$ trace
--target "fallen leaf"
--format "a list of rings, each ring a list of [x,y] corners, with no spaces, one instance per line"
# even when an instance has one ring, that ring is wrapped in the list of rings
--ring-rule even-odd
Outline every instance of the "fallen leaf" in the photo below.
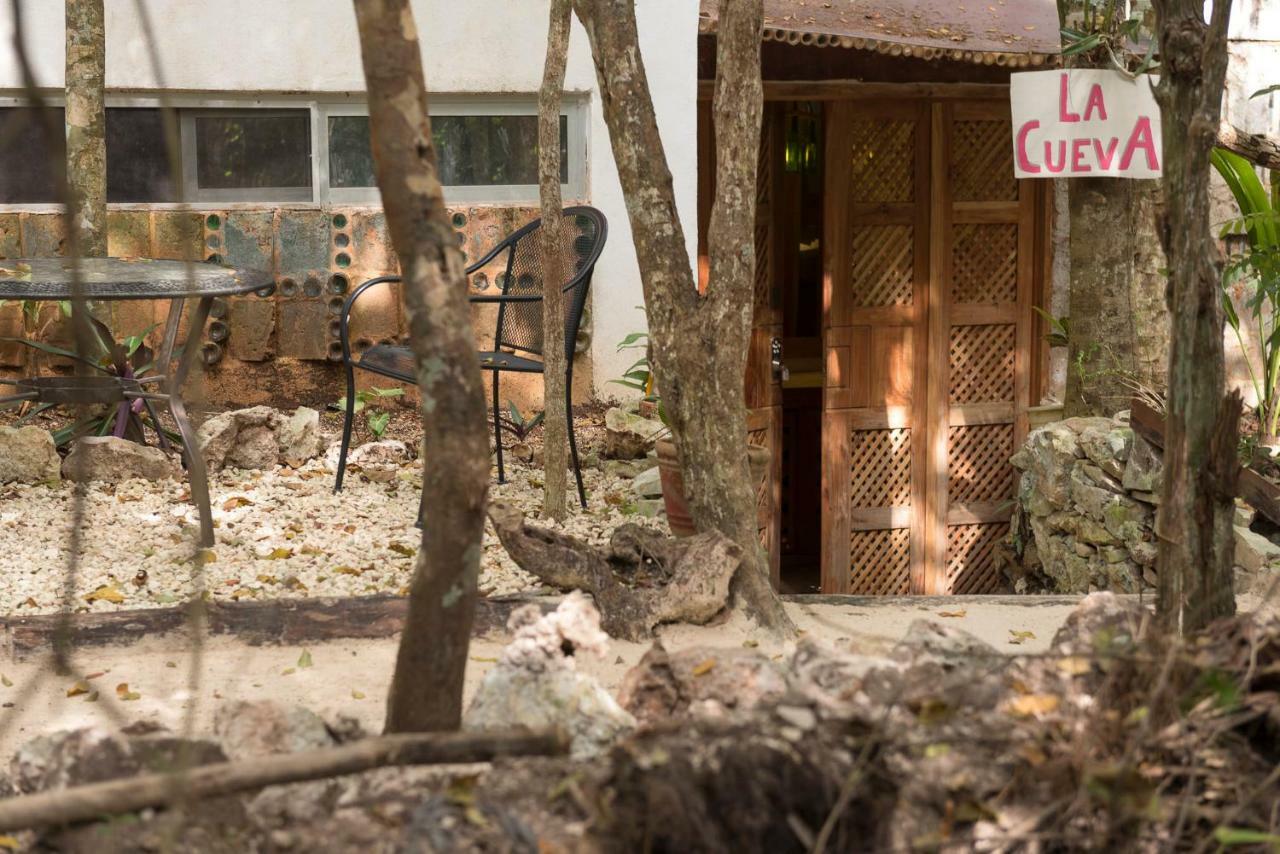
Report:
[[[176,668],[177,666],[176,662],[172,661],[166,661],[164,665],[168,668]]]
[[[352,698],[356,700],[363,700],[366,696],[363,692],[353,689],[351,693]]]
[[[86,681],[77,681],[71,688],[67,689],[66,694],[67,697],[73,697],[89,693],[90,688]]]
[[[130,691],[128,683],[119,683],[116,687],[116,693],[118,698],[122,701],[135,701],[141,698],[140,693]]]
[[[0,683],[5,687],[12,687],[13,683],[6,675],[0,674]]]
[[[396,542],[388,544],[387,548],[391,551],[406,557],[412,557],[416,554],[416,550],[409,546]]]
[[[12,836],[4,835],[0,837],[0,848],[15,851],[20,848],[20,844],[18,840]]]
[[[713,670],[716,665],[716,659],[706,659],[694,667],[691,672],[693,676],[698,677],[704,676]]]
[[[298,659],[297,666],[300,668],[308,668],[313,666],[313,662],[311,654],[308,650],[304,650]]]
[[[296,671],[296,669],[291,667],[292,668],[287,668],[282,671],[282,675],[286,676],[294,674]]]
[[[264,559],[269,560],[274,560],[287,559],[292,557],[294,553],[292,549],[283,547],[277,547],[270,552]]]
[[[1021,717],[1033,717],[1051,713],[1057,710],[1060,704],[1059,696],[1045,694],[1030,694],[1018,697],[1008,703],[1007,707],[1010,712]]]
[[[99,691],[96,690],[92,691],[86,696],[85,701],[90,703],[94,703],[98,701],[99,697]]]
[[[1009,643],[1017,645],[1023,644],[1027,640],[1036,638],[1035,632],[1023,630],[1011,630]]]
[[[204,565],[216,563],[217,559],[216,553],[211,549],[201,549],[196,552],[194,562],[198,565]]]
[[[936,743],[927,745],[924,752],[924,756],[929,759],[938,758],[949,754],[951,749],[949,744],[945,743]]]
[[[759,640],[750,639],[743,642],[743,647],[748,648],[757,648],[759,645]]]
[[[231,511],[243,506],[251,505],[255,502],[244,496],[232,496],[225,501],[222,505],[222,511]]]
[[[362,575],[363,570],[344,565],[337,567],[334,571],[334,573],[347,575],[358,576]]]
[[[120,604],[124,602],[125,598],[122,592],[113,585],[108,584],[102,586],[85,596],[85,600],[91,603],[97,601],[107,601],[116,604]]]
[[[1090,661],[1085,658],[1077,656],[1069,656],[1058,661],[1057,666],[1060,671],[1070,676],[1077,676],[1086,674],[1090,672],[1092,668]]]
[[[964,618],[967,614],[967,610],[963,609],[952,611],[942,611],[938,612],[939,616],[946,618]]]

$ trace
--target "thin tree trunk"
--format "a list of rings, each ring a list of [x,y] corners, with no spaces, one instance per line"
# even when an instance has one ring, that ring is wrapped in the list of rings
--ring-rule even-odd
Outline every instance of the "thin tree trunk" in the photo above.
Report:
[[[568,457],[567,439],[568,416],[562,404],[566,397],[566,351],[564,299],[573,296],[562,293],[562,287],[567,278],[564,261],[561,187],[560,108],[565,74],[572,9],[569,0],[551,0],[549,31],[543,81],[539,95],[538,142],[542,239],[544,383],[544,516],[558,520],[565,519]]]
[[[1208,189],[1210,154],[1218,129],[1227,62],[1226,38],[1231,3],[1214,3],[1211,22],[1206,26],[1201,0],[1157,0],[1155,6],[1163,76],[1156,93],[1162,107],[1165,209],[1161,235],[1170,272],[1167,294],[1172,326],[1163,501],[1158,510],[1158,614],[1165,627],[1183,634],[1235,611],[1232,587],[1233,505],[1238,469],[1236,446],[1241,403],[1238,393],[1224,398],[1223,312],[1220,303],[1221,260],[1210,229]]]
[[[454,729],[460,724],[463,681],[476,597],[490,464],[483,386],[469,317],[463,259],[446,211],[432,140],[419,41],[409,0],[354,0],[367,85],[375,170],[392,240],[400,260],[411,342],[416,358],[426,445],[423,486],[426,510],[422,542],[387,707],[386,732]]]
[[[719,530],[744,548],[744,562],[734,578],[735,599],[762,625],[784,632],[794,628],[768,582],[768,566],[756,530],[755,490],[749,476],[743,387],[753,302],[755,179],[762,110],[760,63],[761,0],[723,0],[718,31],[715,106],[717,147],[717,192],[709,233],[711,274],[705,294],[697,291],[673,194],[672,181],[659,133],[638,43],[634,0],[574,0],[574,7],[590,38],[612,149],[625,195],[642,279],[657,382],[679,454],[692,517],[698,530]]]
[[[103,0],[65,0],[65,92],[66,170],[69,189],[77,201],[75,226],[78,233],[78,250],[83,256],[104,258],[107,254],[105,73],[106,51]]]

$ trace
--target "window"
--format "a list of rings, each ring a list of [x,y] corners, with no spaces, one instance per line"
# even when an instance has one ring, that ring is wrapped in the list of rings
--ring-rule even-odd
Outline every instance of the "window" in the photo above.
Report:
[[[109,98],[107,112],[107,201],[125,203],[375,203],[379,201],[370,147],[368,109],[361,104],[296,101],[216,101],[176,98],[176,110],[166,114],[153,99]],[[442,184],[450,202],[536,201],[538,197],[536,98],[436,97],[432,103],[432,126]],[[0,205],[27,206],[57,204],[57,186],[66,156],[62,134],[48,147],[34,110],[12,97],[0,99]],[[586,168],[585,103],[568,97],[560,121],[562,191],[568,199],[584,197]],[[48,119],[61,131],[62,107],[50,107]],[[175,182],[171,166],[171,144],[179,164],[180,185]]]

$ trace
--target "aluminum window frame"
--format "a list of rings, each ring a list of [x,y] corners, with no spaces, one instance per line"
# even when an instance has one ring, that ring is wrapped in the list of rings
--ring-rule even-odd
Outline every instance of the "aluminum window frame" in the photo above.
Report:
[[[161,95],[146,93],[108,93],[106,108],[168,108],[178,110],[181,194],[181,202],[111,202],[109,209],[148,210],[201,209],[213,204],[233,209],[270,206],[382,205],[378,188],[334,188],[329,185],[330,143],[327,124],[330,116],[369,115],[363,93],[337,93],[290,95],[265,95],[253,93],[214,92]],[[261,115],[297,110],[309,110],[311,143],[311,187],[303,188],[200,189],[197,185],[195,119],[203,115],[224,116],[238,112]],[[589,95],[579,92],[565,92],[560,110],[567,123],[567,180],[560,185],[566,202],[587,200],[589,153]],[[430,116],[537,115],[537,95],[451,93],[430,95]],[[492,185],[445,185],[445,197],[449,204],[535,204],[540,200],[537,183]],[[55,212],[63,209],[60,203],[2,203],[0,212]],[[0,94],[0,108],[30,106],[24,94],[11,90]],[[44,93],[47,106],[65,108],[65,99],[61,91]]]

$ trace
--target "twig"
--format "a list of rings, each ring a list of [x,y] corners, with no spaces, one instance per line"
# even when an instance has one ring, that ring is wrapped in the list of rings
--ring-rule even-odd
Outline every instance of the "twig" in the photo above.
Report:
[[[179,774],[155,773],[0,801],[0,829],[15,830],[67,824],[169,805],[179,799],[195,800],[230,795],[275,785],[339,776],[392,766],[486,762],[502,756],[554,756],[566,754],[569,742],[562,731],[512,730],[391,735],[367,739],[339,747],[204,766]],[[183,776],[181,787],[175,785],[177,776]]]

